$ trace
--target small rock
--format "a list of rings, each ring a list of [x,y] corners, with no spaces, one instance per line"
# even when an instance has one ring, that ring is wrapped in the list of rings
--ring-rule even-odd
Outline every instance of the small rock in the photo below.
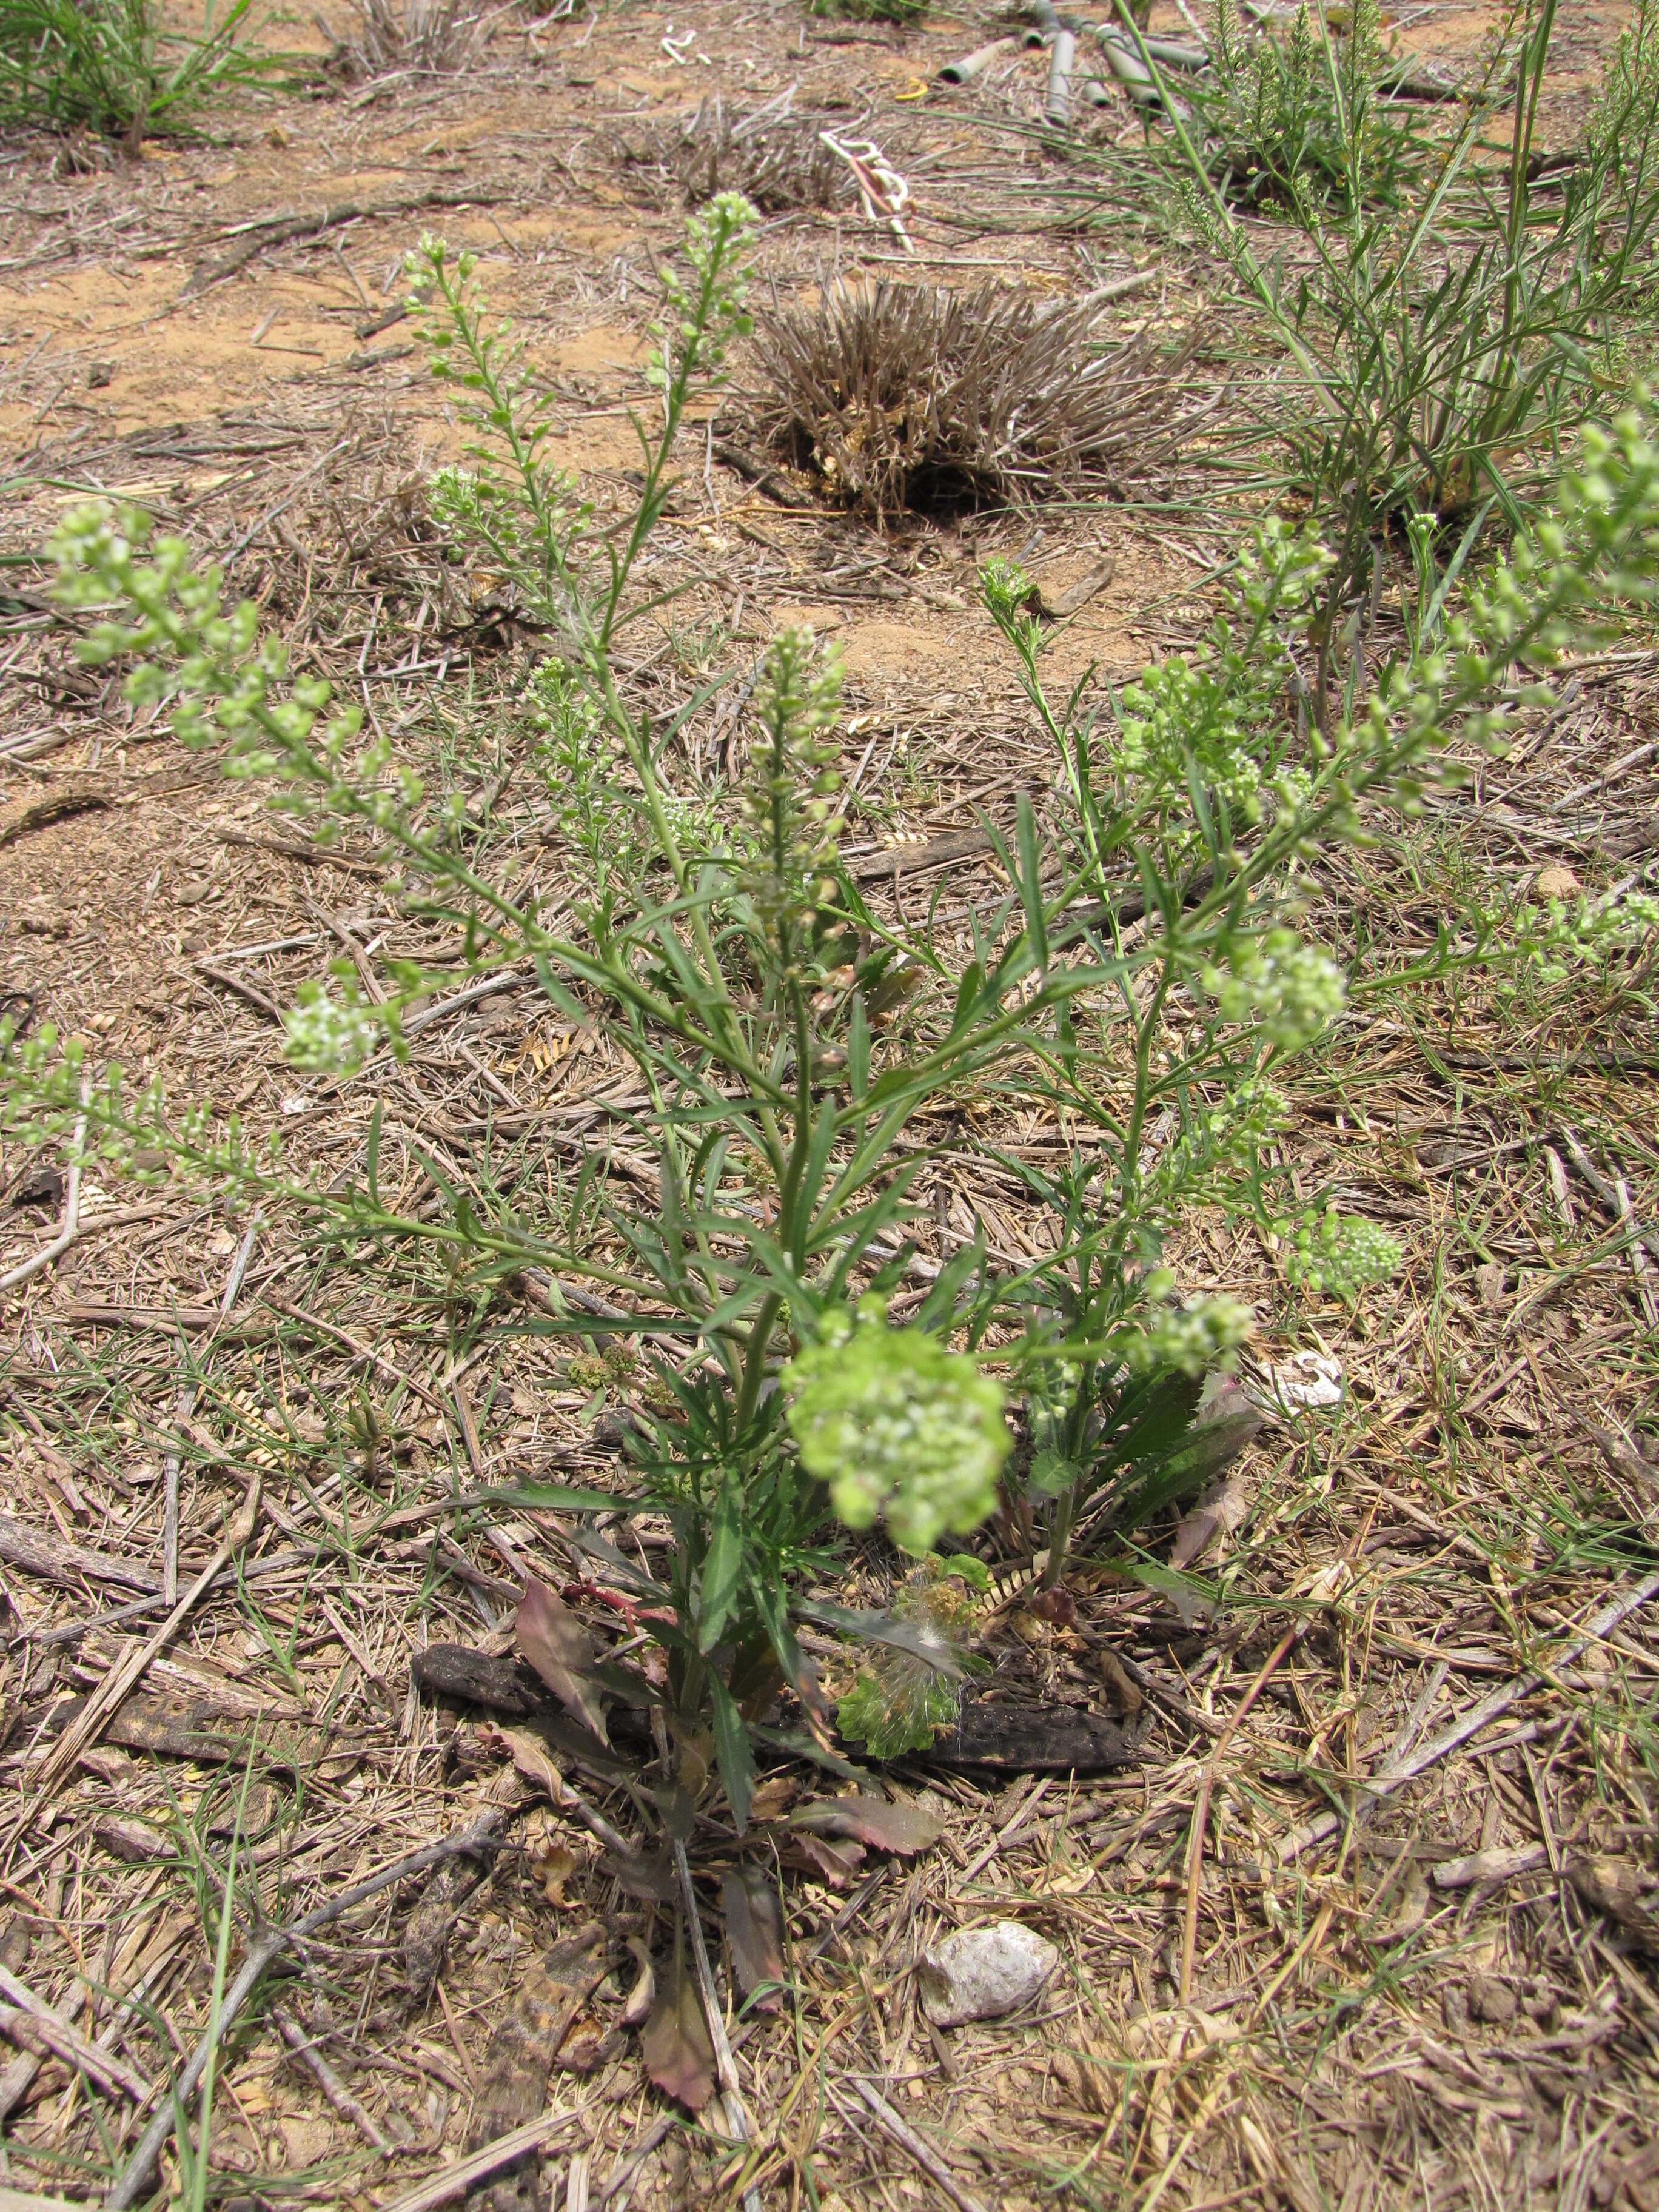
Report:
[[[923,2011],[936,2026],[945,2027],[1006,2014],[1037,1996],[1060,1964],[1060,1952],[1051,1942],[1015,1921],[959,1931],[923,1954],[921,1964]]]
[[[1516,1993],[1504,1982],[1477,1970],[1471,1975],[1468,1990],[1468,2006],[1471,2017],[1490,2025],[1505,2026],[1514,2019],[1517,2008]]]
[[[1533,890],[1535,898],[1541,901],[1558,901],[1571,897],[1580,888],[1577,879],[1571,867],[1560,863],[1553,863],[1540,869],[1534,882]]]

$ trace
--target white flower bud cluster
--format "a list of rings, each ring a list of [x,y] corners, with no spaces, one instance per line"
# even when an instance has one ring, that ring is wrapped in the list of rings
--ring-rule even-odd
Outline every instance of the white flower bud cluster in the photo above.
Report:
[[[325,987],[313,982],[302,987],[297,1004],[283,1014],[287,1039],[286,1057],[295,1066],[319,1072],[349,1073],[359,1068],[382,1041],[385,1027],[377,1010],[354,996],[342,1000],[332,998]]]
[[[1212,964],[1203,972],[1202,987],[1214,998],[1224,1019],[1258,1026],[1270,1042],[1287,1051],[1304,1047],[1340,1012],[1346,1000],[1344,975],[1330,957],[1283,927],[1269,931],[1261,939],[1235,954],[1227,969]]]
[[[1285,1272],[1291,1284],[1352,1302],[1365,1287],[1389,1279],[1399,1271],[1403,1249],[1395,1237],[1370,1222],[1354,1217],[1340,1215],[1332,1206],[1321,1213],[1310,1207],[1294,1223],[1287,1219],[1275,1224],[1275,1231],[1285,1245]]]
[[[881,1515],[895,1542],[915,1555],[927,1553],[945,1529],[964,1533],[983,1519],[994,1503],[997,1476],[1009,1448],[1000,1386],[965,1354],[954,1352],[918,1328],[892,1328],[873,1315],[851,1330],[830,1326],[784,1370],[789,1425],[808,1472],[829,1485],[835,1511],[851,1528],[868,1527]]]
[[[1254,1316],[1249,1306],[1224,1294],[1163,1305],[1125,1347],[1125,1359],[1133,1373],[1173,1369],[1194,1378],[1231,1366],[1235,1354],[1254,1332]],[[1171,1279],[1163,1270],[1148,1279],[1147,1291],[1154,1297],[1164,1292]]]

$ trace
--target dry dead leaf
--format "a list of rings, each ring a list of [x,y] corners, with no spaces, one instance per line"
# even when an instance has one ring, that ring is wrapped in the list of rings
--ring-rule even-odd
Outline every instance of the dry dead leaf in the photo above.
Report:
[[[1199,1559],[1216,1543],[1233,1533],[1247,1518],[1252,1500],[1252,1491],[1241,1477],[1234,1475],[1183,1518],[1177,1528],[1170,1553],[1170,1565],[1178,1571]]]
[[[534,1579],[527,1583],[517,1610],[514,1632],[519,1650],[568,1710],[604,1742],[609,1741],[602,1705],[589,1672],[595,1658],[590,1639],[554,1592]]]
[[[1109,1648],[1102,1647],[1097,1653],[1097,1665],[1104,1685],[1109,1692],[1115,1713],[1123,1719],[1134,1719],[1145,1708],[1142,1694],[1117,1657]]]
[[[843,1887],[862,1863],[866,1855],[862,1844],[849,1840],[836,1842],[810,1832],[798,1832],[793,1838],[797,1863],[803,1860],[813,1873],[836,1888]]]
[[[779,1818],[789,1808],[799,1794],[799,1785],[791,1775],[781,1773],[767,1777],[756,1786],[751,1794],[750,1813],[750,1822],[759,1824]]]
[[[655,2002],[656,1984],[654,1970],[648,1950],[639,1937],[630,1936],[626,1939],[628,1948],[636,1961],[639,1972],[633,1988],[629,1992],[620,2017],[620,2026],[636,2030],[648,2019]]]
[[[544,1814],[532,1814],[524,1832],[524,1850],[529,1869],[549,1904],[562,1907],[566,1902],[562,1890],[579,1863],[564,1841],[552,1832]]]
[[[684,1935],[678,1931],[672,1969],[641,2037],[641,2051],[647,2075],[653,2084],[694,2113],[701,2111],[712,2096],[714,2086],[714,2052],[693,1979],[686,1969]]]
[[[782,1951],[781,1916],[775,1890],[765,1868],[749,1861],[723,1878],[722,1899],[727,1938],[738,1983],[745,1996],[756,1997],[757,2009],[776,2013],[781,2003],[778,1987],[787,1977]]]
[[[942,1832],[944,1823],[938,1816],[918,1807],[876,1797],[859,1795],[839,1799],[822,1801],[799,1808],[790,1816],[790,1826],[810,1831],[817,1837],[849,1838],[882,1850],[908,1855],[931,1846]]]

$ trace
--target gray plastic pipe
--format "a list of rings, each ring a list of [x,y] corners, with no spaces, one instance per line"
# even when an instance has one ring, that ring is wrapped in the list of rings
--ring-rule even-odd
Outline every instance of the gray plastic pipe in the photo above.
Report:
[[[1153,76],[1127,39],[1102,29],[1097,34],[1099,45],[1110,71],[1134,103],[1152,107],[1160,105],[1160,96]],[[1183,119],[1188,112],[1182,104],[1172,100],[1172,105]]]
[[[1159,64],[1194,73],[1208,69],[1210,58],[1208,49],[1160,38],[1149,36],[1144,39],[1147,52]]]
[[[1072,32],[1062,27],[1054,34],[1050,70],[1043,110],[1045,120],[1056,128],[1064,128],[1070,122],[1072,101],[1071,78],[1076,54],[1076,39]]]
[[[944,65],[938,73],[939,82],[953,85],[970,84],[991,64],[1004,55],[1018,50],[1018,41],[1012,37],[1002,37]]]

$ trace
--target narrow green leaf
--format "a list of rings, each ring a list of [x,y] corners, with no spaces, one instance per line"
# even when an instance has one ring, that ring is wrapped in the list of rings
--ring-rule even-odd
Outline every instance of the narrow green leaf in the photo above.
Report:
[[[856,1101],[863,1098],[869,1088],[871,1037],[862,992],[854,992],[848,1030],[848,1077],[852,1097]]]
[[[1046,969],[1048,963],[1048,950],[1035,814],[1029,795],[1022,791],[1018,802],[1016,831],[1019,858],[1018,884],[1037,967]]]
[[[716,1646],[738,1589],[743,1564],[742,1493],[736,1480],[729,1480],[722,1491],[713,1516],[708,1546],[703,1559],[701,1578],[697,1641],[699,1650],[706,1655]]]
[[[718,1675],[710,1674],[709,1680],[716,1757],[738,1835],[744,1833],[750,1818],[755,1770],[747,1728],[735,1703]]]
[[[970,963],[964,970],[959,985],[951,1026],[951,1035],[958,1036],[968,1025],[982,990],[983,974],[981,963],[976,960]]]

